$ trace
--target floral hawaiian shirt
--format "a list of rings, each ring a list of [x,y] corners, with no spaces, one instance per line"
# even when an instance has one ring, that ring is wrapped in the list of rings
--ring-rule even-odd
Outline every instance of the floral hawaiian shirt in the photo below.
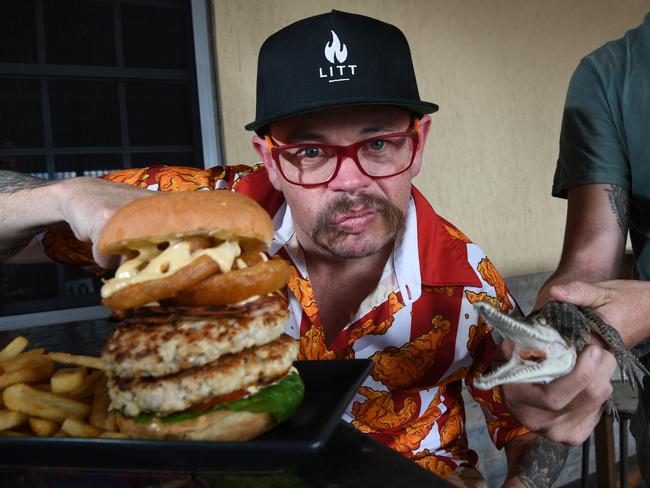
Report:
[[[362,431],[439,475],[446,476],[460,466],[477,466],[477,454],[468,447],[463,399],[461,393],[463,381],[484,412],[489,434],[499,450],[512,439],[528,432],[507,412],[499,388],[482,391],[473,388],[473,378],[490,366],[498,339],[474,310],[472,302],[487,300],[506,314],[517,308],[502,278],[480,248],[449,222],[438,216],[420,192],[413,186],[405,225],[397,238],[394,250],[375,289],[362,303],[355,318],[327,345],[302,252],[295,236],[291,212],[281,194],[272,188],[263,166],[236,165],[206,169],[157,166],[119,171],[102,178],[156,191],[181,191],[221,189],[241,192],[257,200],[273,218],[275,230],[270,254],[280,253],[293,263],[293,273],[288,283],[291,314],[285,332],[300,341],[299,359],[339,359],[370,358],[374,363],[373,370],[346,409],[344,419]],[[88,265],[87,250],[79,253],[79,243],[64,232],[49,232],[43,240],[45,251],[56,261]]]

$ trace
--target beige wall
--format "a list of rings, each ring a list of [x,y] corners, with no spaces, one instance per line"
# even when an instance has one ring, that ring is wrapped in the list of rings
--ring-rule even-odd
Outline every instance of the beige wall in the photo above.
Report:
[[[334,8],[373,16],[401,27],[410,41],[421,97],[440,104],[425,154],[425,164],[416,182],[440,214],[452,221],[481,246],[504,275],[509,276],[554,269],[560,255],[564,224],[565,202],[549,196],[555,164],[563,103],[569,79],[581,56],[639,24],[650,7],[650,0],[466,0],[335,1],[297,0],[214,0],[218,76],[226,160],[230,163],[254,161],[255,155],[243,126],[254,118],[256,64],[258,48],[267,36],[290,22]]]

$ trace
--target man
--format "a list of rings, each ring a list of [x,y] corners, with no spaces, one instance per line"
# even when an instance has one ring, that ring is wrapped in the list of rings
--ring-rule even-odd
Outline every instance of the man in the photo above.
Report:
[[[617,328],[629,347],[641,343],[636,350],[646,367],[650,366],[650,343],[642,341],[650,336],[650,230],[650,49],[650,14],[641,26],[626,33],[622,39],[610,42],[583,58],[572,77],[567,96],[560,140],[560,151],[553,187],[553,196],[568,198],[567,218],[564,246],[559,266],[540,292],[537,307],[551,298],[593,308],[609,323]],[[563,378],[541,389],[529,385],[516,387],[515,392],[521,400],[524,391],[536,389],[526,402],[510,402],[506,391],[506,400],[513,412],[531,428],[542,431],[557,441],[582,442],[590,433],[600,416],[602,402],[612,392],[609,380],[614,369],[613,356],[606,351],[601,361],[593,364],[592,370],[584,369],[581,377]],[[636,439],[639,464],[646,482],[650,483],[650,379],[645,377],[645,391],[640,391],[639,406],[631,429]],[[630,234],[635,258],[634,275],[643,281],[623,280],[623,262],[628,230]],[[602,354],[598,346],[592,346],[579,358],[584,364],[592,353]],[[564,398],[556,409],[548,409],[548,400],[554,397]],[[591,392],[585,393],[584,387],[589,383]]]
[[[499,390],[482,392],[472,389],[473,377],[488,368],[496,348],[494,337],[471,306],[473,301],[488,300],[507,314],[516,307],[501,277],[477,246],[437,214],[411,183],[422,163],[422,154],[436,105],[420,100],[407,41],[396,27],[366,17],[335,11],[297,22],[271,36],[261,48],[258,69],[257,118],[246,127],[257,132],[252,143],[263,164],[207,169],[153,167],[114,173],[105,179],[151,190],[229,189],[247,194],[262,204],[274,218],[275,231],[272,249],[291,261],[295,269],[289,283],[291,316],[286,332],[300,341],[300,359],[373,358],[375,367],[344,415],[347,421],[431,471],[465,485],[482,485],[475,453],[468,448],[461,391],[463,379],[484,410],[491,436],[498,447],[505,446],[508,459],[508,486],[550,486],[560,472],[567,450],[525,430],[505,410]],[[0,196],[4,212],[5,248],[15,250],[40,228],[64,220],[78,239],[95,243],[103,225],[115,208],[142,193],[125,185],[81,178],[48,184],[22,176],[6,174],[5,186],[13,195]],[[65,261],[79,246],[51,232],[43,240],[48,254]],[[108,265],[107,257],[95,254],[98,263]]]

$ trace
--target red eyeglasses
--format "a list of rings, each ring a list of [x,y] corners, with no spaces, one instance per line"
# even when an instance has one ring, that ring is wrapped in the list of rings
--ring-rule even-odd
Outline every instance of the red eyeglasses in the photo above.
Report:
[[[414,119],[413,131],[386,134],[362,140],[346,146],[314,143],[306,143],[275,146],[269,135],[265,136],[273,158],[282,176],[290,183],[307,187],[313,187],[328,183],[335,178],[345,157],[351,158],[363,174],[374,179],[391,177],[402,173],[409,169],[413,162],[419,142],[419,119]]]

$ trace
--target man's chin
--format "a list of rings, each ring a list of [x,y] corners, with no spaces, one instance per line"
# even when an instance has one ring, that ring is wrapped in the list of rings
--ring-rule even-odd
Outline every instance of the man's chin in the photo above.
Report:
[[[342,239],[340,238],[335,242],[324,243],[322,242],[317,242],[318,246],[332,256],[341,259],[358,259],[368,257],[379,253],[385,246],[393,241],[394,237],[379,242],[375,241],[368,241],[357,235],[349,235]]]

